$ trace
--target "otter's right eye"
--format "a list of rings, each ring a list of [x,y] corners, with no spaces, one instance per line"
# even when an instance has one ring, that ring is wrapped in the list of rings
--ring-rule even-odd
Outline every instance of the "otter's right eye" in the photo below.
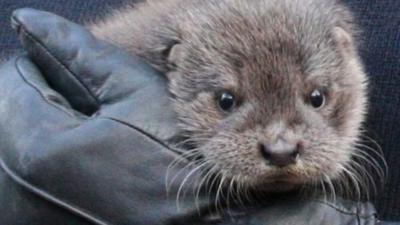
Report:
[[[235,105],[235,97],[232,93],[228,91],[223,91],[225,92],[221,92],[218,97],[218,103],[220,108],[224,111],[228,111],[232,110]]]
[[[325,97],[323,93],[322,92],[318,90],[314,90],[310,95],[310,102],[313,107],[319,109],[317,108],[321,108],[324,105],[325,101]]]

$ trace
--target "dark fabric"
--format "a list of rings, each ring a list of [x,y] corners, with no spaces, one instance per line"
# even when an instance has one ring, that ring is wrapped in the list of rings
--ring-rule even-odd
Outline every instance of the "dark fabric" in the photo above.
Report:
[[[347,0],[353,10],[356,14],[364,32],[361,36],[363,42],[361,46],[361,51],[364,63],[371,80],[370,104],[369,117],[366,124],[368,129],[368,135],[379,143],[383,150],[389,167],[389,174],[385,188],[376,198],[376,205],[381,216],[388,219],[393,219],[400,220],[400,170],[399,166],[400,158],[400,52],[400,0]]]
[[[0,224],[21,225],[85,225],[89,224],[102,225],[208,225],[212,224],[231,225],[295,224],[300,225],[377,225],[375,208],[369,203],[359,203],[339,199],[331,202],[316,198],[311,199],[301,198],[295,193],[287,193],[281,196],[260,199],[258,203],[251,202],[247,207],[236,207],[234,200],[228,206],[220,204],[217,211],[213,210],[215,203],[211,196],[215,192],[185,190],[178,206],[173,196],[179,195],[182,183],[199,185],[191,180],[197,176],[188,166],[189,160],[183,160],[170,166],[180,153],[170,147],[179,132],[167,92],[166,79],[138,59],[102,41],[98,41],[83,28],[55,15],[25,8],[13,14],[13,27],[18,33],[27,55],[17,56],[0,66],[0,134],[0,205]],[[165,187],[166,170],[174,177],[168,183],[168,194]],[[48,87],[50,82],[57,91]]]
[[[362,57],[371,80],[371,102],[368,122],[366,124],[368,128],[368,135],[381,145],[389,166],[389,174],[385,188],[374,201],[382,218],[400,220],[400,170],[397,165],[400,160],[400,68],[400,0],[344,0],[354,11],[364,32],[362,36],[363,40],[361,47]],[[75,21],[83,21],[88,18],[100,17],[111,8],[120,6],[124,2],[135,0],[19,0],[0,0],[0,55],[9,55],[19,47],[16,37],[9,27],[9,18],[12,10],[21,7],[28,6],[51,11],[64,16]]]

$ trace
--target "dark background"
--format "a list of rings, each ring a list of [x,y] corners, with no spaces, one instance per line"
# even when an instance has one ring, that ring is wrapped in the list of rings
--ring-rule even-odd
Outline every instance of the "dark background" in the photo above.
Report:
[[[343,0],[354,12],[363,31],[362,37],[361,54],[371,81],[369,118],[366,124],[368,135],[379,143],[383,150],[389,167],[389,175],[385,187],[374,200],[381,218],[388,220],[400,220],[400,93],[400,0]],[[50,11],[77,22],[81,22],[100,17],[113,8],[118,7],[130,0],[0,0],[0,56],[3,57],[14,53],[20,46],[14,33],[9,26],[9,18],[12,10],[22,7],[31,7]]]

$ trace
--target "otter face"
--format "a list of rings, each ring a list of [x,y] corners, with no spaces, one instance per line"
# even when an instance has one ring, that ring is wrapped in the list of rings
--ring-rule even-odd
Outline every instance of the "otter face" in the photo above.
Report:
[[[352,39],[351,31],[332,18],[321,18],[317,15],[307,17],[300,15],[269,20],[262,17],[238,16],[240,14],[249,15],[255,12],[236,12],[233,18],[229,18],[229,12],[224,12],[220,18],[214,15],[213,21],[209,21],[189,24],[186,34],[183,26],[182,41],[171,49],[170,61],[177,67],[168,74],[175,107],[181,121],[181,125],[195,145],[195,149],[213,169],[224,176],[257,188],[271,189],[271,187],[281,190],[308,183],[333,180],[348,172],[350,163],[366,108],[366,77],[360,65]]]

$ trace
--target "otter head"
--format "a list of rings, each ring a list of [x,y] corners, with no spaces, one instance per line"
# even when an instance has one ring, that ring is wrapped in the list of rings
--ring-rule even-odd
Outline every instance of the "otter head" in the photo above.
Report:
[[[208,164],[211,169],[225,177],[256,188],[283,190],[312,182],[334,180],[347,173],[364,116],[366,105],[366,77],[360,64],[353,41],[353,33],[348,12],[341,7],[327,1],[302,1],[301,5],[290,0],[284,1],[241,1],[212,1],[202,12],[200,7],[181,23],[179,28],[180,38],[168,53],[171,70],[168,75],[176,109],[182,126],[204,163]]]

